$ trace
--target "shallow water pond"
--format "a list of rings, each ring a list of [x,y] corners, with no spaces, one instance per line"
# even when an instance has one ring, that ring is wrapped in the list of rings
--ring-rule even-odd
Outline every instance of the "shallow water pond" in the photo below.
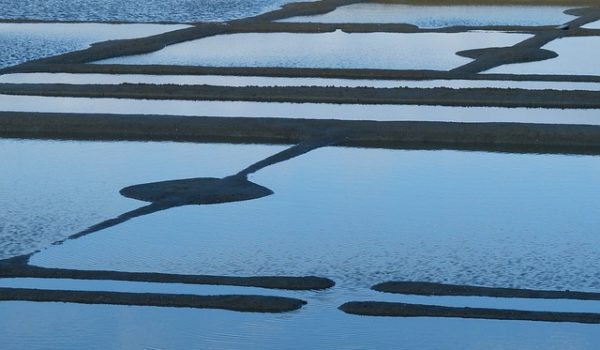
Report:
[[[600,339],[596,325],[424,318],[380,318],[346,315],[335,308],[350,300],[404,301],[446,305],[503,307],[538,310],[597,310],[597,302],[480,298],[433,298],[386,294],[367,290],[372,284],[392,279],[421,280],[499,286],[600,291],[600,277],[596,268],[600,254],[597,234],[599,197],[597,157],[587,156],[502,154],[473,152],[324,148],[259,171],[250,180],[274,190],[274,195],[251,201],[218,205],[182,207],[134,219],[122,225],[49,248],[33,256],[32,263],[43,266],[142,271],[238,275],[272,274],[300,275],[315,274],[333,278],[338,284],[328,291],[290,292],[231,287],[169,285],[153,283],[24,279],[0,279],[0,286],[64,289],[207,294],[230,293],[278,295],[302,298],[309,303],[297,312],[275,315],[206,310],[16,302],[0,302],[0,313],[12,316],[0,319],[0,345],[12,349],[176,348],[205,347],[219,349],[394,348],[399,342],[410,348],[453,349],[458,342],[467,349],[502,347],[560,349],[576,344],[578,349],[593,350]],[[63,142],[1,140],[0,149],[6,165],[0,184],[2,207],[12,209],[9,219],[21,226],[3,236],[22,242],[21,250],[48,244],[50,237],[40,237],[40,228],[57,239],[143,203],[119,196],[118,189],[131,184],[198,176],[227,176],[285,147],[277,146],[112,142]]]
[[[0,345],[8,349],[108,349],[180,349],[199,348],[222,349],[305,349],[309,348],[330,349],[397,349],[399,343],[405,349],[450,350],[460,344],[462,349],[477,350],[483,346],[491,349],[520,348],[561,350],[575,347],[580,350],[594,350],[600,340],[596,326],[565,323],[550,323],[422,318],[378,318],[347,315],[333,308],[322,311],[311,309],[311,300],[328,300],[328,293],[319,293],[308,299],[310,303],[298,312],[276,315],[267,315],[252,313],[239,313],[215,310],[176,309],[48,303],[0,302],[0,313],[12,316],[0,318]],[[60,315],[60,321],[56,321],[56,315]]]
[[[47,249],[31,258],[33,264],[51,267],[235,275],[320,275],[334,279],[341,288],[366,288],[376,283],[394,279],[435,281],[494,286],[560,289],[600,290],[600,276],[594,267],[600,255],[595,228],[600,223],[597,208],[600,203],[598,179],[600,172],[596,157],[572,156],[496,154],[471,152],[431,151],[398,151],[325,148],[262,170],[251,177],[252,181],[274,190],[274,195],[251,201],[217,205],[181,207],[137,218],[103,231]],[[168,151],[132,160],[122,175],[105,178],[101,198],[109,198],[118,204],[97,215],[107,218],[124,209],[130,210],[144,203],[118,196],[118,189],[149,179],[155,181],[189,177],[190,169],[197,169],[193,176],[224,176],[233,174],[252,162],[241,161],[229,171],[211,167],[224,154],[220,149],[243,150],[245,146],[186,145],[189,150],[198,149],[199,161],[184,167],[189,176],[177,176],[181,163],[168,161]],[[214,162],[202,163],[202,154],[218,152]],[[95,221],[87,215],[86,224],[80,221],[79,230],[89,226]],[[91,143],[72,144],[83,148]],[[229,165],[236,163],[234,158],[226,160]],[[119,162],[127,158],[124,151]],[[263,147],[262,154],[272,147]]]
[[[442,6],[420,6],[397,4],[360,3],[340,7],[333,11],[322,15],[299,17],[281,20],[287,22],[340,23],[408,23],[424,28],[436,28],[457,26],[521,25],[525,26],[556,25],[570,21],[574,18],[563,13],[569,7],[553,6],[469,6],[462,5]]]
[[[168,46],[162,50],[148,54],[114,58],[96,62],[108,64],[150,64],[259,67],[332,68],[422,69],[448,70],[469,63],[471,59],[454,55],[457,51],[497,46],[511,46],[531,36],[522,34],[478,32],[444,34],[434,33],[403,34],[393,33],[356,33],[348,34],[339,30],[331,33],[308,34],[288,33],[248,33],[221,35]]]
[[[250,1],[238,0],[206,0],[202,1],[188,0],[175,0],[159,1],[155,0],[133,1],[103,0],[105,1],[85,0],[72,1],[64,0],[47,0],[43,1],[31,0],[0,0],[0,8],[4,9],[0,15],[1,19],[29,19],[55,21],[111,21],[154,22],[165,21],[178,22],[223,21],[253,16],[263,12],[274,10],[287,3],[293,2],[295,0],[254,0]]]
[[[164,84],[187,85],[240,86],[319,86],[393,88],[397,87],[428,88],[446,87],[451,88],[518,88],[534,90],[552,89],[557,90],[589,90],[596,91],[600,90],[600,83],[582,82],[515,81],[485,80],[390,80],[356,79],[314,78],[298,78],[255,76],[228,76],[206,75],[153,75],[131,74],[81,74],[59,73],[16,73],[0,75],[0,83],[25,84],[99,84],[104,85],[133,84]]]
[[[600,29],[600,21],[597,21],[590,23],[583,26],[582,27],[582,28],[589,29]]]
[[[600,40],[596,37],[572,37],[555,40],[542,47],[545,49],[557,52],[559,56],[553,59],[536,62],[505,65],[487,71],[487,73],[531,74],[554,74],[577,75],[600,75],[600,66],[598,63],[600,60]]]
[[[84,49],[94,42],[116,39],[125,39],[148,36],[188,27],[184,25],[131,24],[63,23],[0,23],[0,68],[25,62],[34,59],[56,55],[72,51]]]

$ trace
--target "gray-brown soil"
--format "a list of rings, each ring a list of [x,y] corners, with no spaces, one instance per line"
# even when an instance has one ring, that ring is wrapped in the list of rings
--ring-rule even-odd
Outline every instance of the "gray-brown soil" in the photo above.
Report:
[[[0,288],[0,301],[58,302],[88,304],[145,306],[166,307],[196,308],[207,309],[219,309],[244,312],[282,313],[299,309],[307,302],[298,299],[282,297],[250,295],[220,295],[208,296],[177,294],[137,293],[107,292],[74,291],[66,290],[49,290],[6,288]]]
[[[382,302],[368,302],[349,302],[340,306],[340,310],[350,314],[369,316],[412,317],[439,317],[462,318],[484,319],[507,320],[541,321],[550,322],[566,322],[596,324],[600,324],[600,314],[588,313],[552,312],[534,311],[528,311],[501,309],[471,308],[446,307],[442,306],[398,303]]]
[[[566,291],[535,290],[529,289],[503,288],[488,287],[422,282],[392,281],[394,282],[386,282],[373,286],[372,289],[378,291],[388,293],[417,295],[436,296],[474,296],[491,297],[516,298],[564,299],[591,300],[600,300],[600,293],[583,292],[566,290]]]

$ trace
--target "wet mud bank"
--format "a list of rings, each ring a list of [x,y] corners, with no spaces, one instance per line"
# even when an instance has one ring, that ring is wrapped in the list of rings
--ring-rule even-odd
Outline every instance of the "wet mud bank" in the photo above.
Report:
[[[278,313],[299,310],[306,302],[298,299],[282,297],[250,295],[223,295],[207,296],[176,294],[139,293],[100,292],[58,290],[46,290],[11,288],[0,288],[0,301],[58,302],[88,304],[143,306],[212,309],[217,309],[244,312]]]
[[[240,87],[197,85],[163,85],[141,84],[102,85],[37,84],[0,84],[0,94],[63,97],[116,98],[133,98],[167,100],[253,101],[260,102],[323,103],[348,104],[390,104],[435,105],[472,107],[476,106],[497,107],[559,108],[600,108],[600,91],[536,90],[492,88],[465,88],[461,89],[445,88],[417,88],[401,87],[397,88],[339,87]]]
[[[588,313],[555,312],[535,311],[528,311],[501,309],[447,307],[442,306],[400,303],[380,302],[363,302],[349,302],[342,305],[339,309],[346,313],[365,316],[411,317],[440,317],[459,318],[482,319],[505,320],[537,321],[548,322],[566,322],[590,324],[600,324],[600,314]]]
[[[187,284],[210,285],[223,285],[245,287],[254,287],[272,289],[295,290],[321,290],[333,287],[336,283],[326,278],[310,276],[297,277],[279,276],[261,276],[243,277],[200,275],[192,275],[134,272],[108,271],[81,270],[45,268],[25,264],[7,263],[3,264],[0,260],[0,278],[41,278],[64,279],[95,280],[106,280],[138,282],[174,283]]]
[[[561,299],[592,300],[600,300],[600,293],[572,291],[567,290],[563,291],[538,290],[526,289],[485,287],[464,285],[458,285],[437,283],[421,282],[413,282],[395,281],[393,282],[386,282],[373,286],[371,289],[378,291],[388,293],[433,296],[469,296],[490,297],[513,298]]]
[[[340,137],[338,146],[404,149],[446,149],[536,153],[600,154],[600,126],[584,125],[562,125],[515,123],[464,123],[442,122],[394,122],[260,118],[243,117],[239,118],[158,116],[142,115],[69,114],[0,112],[0,137],[21,138],[86,140],[177,141],[237,143],[290,144],[322,137],[329,132],[336,132]]]
[[[7,68],[5,73],[49,73],[96,74],[136,74],[159,75],[198,75],[251,76],[302,78],[326,78],[347,79],[406,80],[488,80],[511,81],[581,82],[600,82],[600,76],[582,75],[498,74],[458,74],[446,71],[422,70],[393,70],[371,69],[341,69],[319,68],[289,68],[267,67],[224,67],[155,65],[73,64],[66,65],[58,64],[39,65],[33,64],[29,65]]]

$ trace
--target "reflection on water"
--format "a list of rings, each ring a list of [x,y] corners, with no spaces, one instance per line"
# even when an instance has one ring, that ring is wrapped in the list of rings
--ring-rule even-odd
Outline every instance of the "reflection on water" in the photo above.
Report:
[[[595,325],[450,319],[364,317],[347,315],[335,308],[349,300],[378,300],[550,310],[598,310],[598,302],[449,297],[434,298],[377,293],[368,289],[372,284],[393,279],[423,280],[496,286],[599,291],[597,227],[599,200],[597,156],[525,155],[443,151],[404,151],[325,148],[257,172],[251,179],[274,190],[277,195],[251,201],[209,206],[187,206],[132,220],[125,224],[45,250],[31,259],[35,265],[98,269],[237,275],[274,274],[315,274],[333,278],[339,284],[330,290],[295,292],[269,290],[267,294],[298,297],[309,302],[301,311],[277,315],[238,313],[228,311],[17,302],[0,302],[0,314],[12,316],[0,319],[0,346],[9,349],[203,348],[220,349],[342,349],[391,348],[454,349],[457,343],[464,349],[499,348],[538,348],[562,350],[577,343],[577,349],[594,350],[600,338]],[[68,216],[47,213],[76,211],[82,227],[91,224],[90,213],[105,217],[140,203],[117,195],[116,190],[129,184],[192,176],[224,176],[284,147],[146,143],[3,141],[0,150],[9,163],[2,175],[3,208],[13,204],[34,205],[38,216],[48,215],[53,225],[75,226]],[[0,286],[178,293],[267,293],[261,289],[99,281],[0,279]],[[27,211],[8,217],[21,225],[17,235],[39,238]],[[56,195],[53,204],[46,200]]]
[[[183,25],[128,24],[107,24],[87,23],[83,24],[63,23],[42,24],[38,23],[0,23],[0,64],[0,68],[25,62],[29,60],[56,55],[72,51],[84,49],[94,42],[116,39],[124,39],[148,36],[187,27]]]
[[[114,58],[96,62],[109,64],[151,64],[258,67],[331,68],[421,69],[449,70],[472,61],[454,54],[459,51],[497,46],[511,46],[532,36],[524,34],[471,32],[465,33],[427,33],[409,34],[387,33],[356,33],[348,34],[339,30],[331,33],[308,34],[286,33],[245,33],[216,36],[168,46],[164,49],[148,54]]]
[[[376,283],[391,280],[418,280],[462,284],[543,289],[600,290],[600,274],[595,270],[600,254],[595,228],[599,224],[598,167],[595,157],[496,154],[440,151],[397,151],[328,148],[264,169],[250,179],[268,187],[278,194],[260,200],[209,206],[182,207],[129,221],[119,226],[46,250],[32,258],[32,264],[53,267],[113,270],[238,275],[314,275],[332,278],[342,288],[367,288]]]
[[[484,80],[385,80],[318,78],[298,78],[255,76],[227,76],[205,75],[153,75],[131,74],[81,74],[59,73],[16,73],[0,75],[0,83],[23,84],[70,84],[83,85],[88,84],[115,85],[127,83],[132,84],[164,84],[187,85],[240,86],[317,86],[393,88],[397,87],[428,88],[446,87],[451,88],[517,88],[535,90],[553,89],[558,90],[600,90],[600,83],[580,82],[516,81]]]
[[[520,25],[530,26],[545,25],[557,25],[574,19],[562,12],[569,8],[556,6],[466,6],[462,5],[442,6],[418,6],[399,4],[389,4],[365,3],[343,6],[329,13],[322,15],[290,18],[282,21],[289,22],[340,23],[408,23],[424,28],[436,28],[454,26]]]
[[[266,157],[283,148],[278,146],[245,146],[217,145],[207,146],[181,143],[101,142],[78,142],[24,141],[0,139],[0,158],[3,162],[0,181],[0,259],[31,252],[63,239],[91,225],[140,206],[143,202],[125,199],[117,192],[122,188],[132,184],[172,179],[202,176],[223,177],[239,171],[240,167],[254,163],[257,158]]]
[[[366,317],[347,315],[333,307],[321,308],[316,305],[319,301],[327,304],[329,297],[326,293],[316,293],[300,311],[278,315],[270,315],[212,310],[174,309],[144,307],[94,306],[54,303],[0,302],[0,311],[3,315],[10,314],[10,318],[0,318],[0,342],[6,349],[122,349],[126,348],[155,349],[187,349],[192,348],[235,349],[394,349],[399,347],[407,349],[452,350],[459,344],[461,349],[478,350],[483,347],[494,349],[516,348],[562,350],[575,347],[580,350],[595,350],[600,339],[596,326],[566,323],[548,323],[451,319]],[[60,315],[60,321],[56,321],[56,315]]]
[[[555,40],[542,47],[548,50],[554,51],[560,55],[557,58],[536,62],[504,65],[490,70],[485,73],[533,74],[554,74],[577,75],[600,75],[600,66],[598,63],[600,60],[600,40],[596,37],[569,37]]]
[[[165,115],[196,116],[287,118],[396,121],[440,121],[463,122],[501,122],[598,125],[600,121],[597,111],[593,109],[565,109],[478,107],[427,106],[413,105],[368,105],[346,104],[305,103],[248,102],[242,101],[199,101],[96,98],[45,97],[0,95],[0,110],[20,112],[93,113]]]

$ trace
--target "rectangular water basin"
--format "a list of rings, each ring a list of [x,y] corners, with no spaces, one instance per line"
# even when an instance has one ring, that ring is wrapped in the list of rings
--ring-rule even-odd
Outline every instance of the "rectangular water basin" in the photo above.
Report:
[[[525,26],[556,25],[570,21],[574,18],[563,13],[569,7],[555,6],[531,6],[485,5],[481,6],[465,5],[430,6],[420,6],[400,4],[360,3],[340,7],[333,11],[322,15],[297,17],[281,20],[285,22],[338,23],[406,23],[415,25],[422,28],[436,28],[456,26],[487,26],[502,25]]]
[[[530,37],[526,34],[478,32],[444,34],[434,33],[403,34],[393,33],[358,33],[348,34],[340,30],[330,33],[307,34],[287,33],[248,33],[221,35],[173,45],[149,54],[113,58],[96,62],[107,64],[148,64],[253,67],[337,68],[412,69],[448,70],[469,63],[471,59],[454,55],[458,51],[496,46],[511,46]]]

